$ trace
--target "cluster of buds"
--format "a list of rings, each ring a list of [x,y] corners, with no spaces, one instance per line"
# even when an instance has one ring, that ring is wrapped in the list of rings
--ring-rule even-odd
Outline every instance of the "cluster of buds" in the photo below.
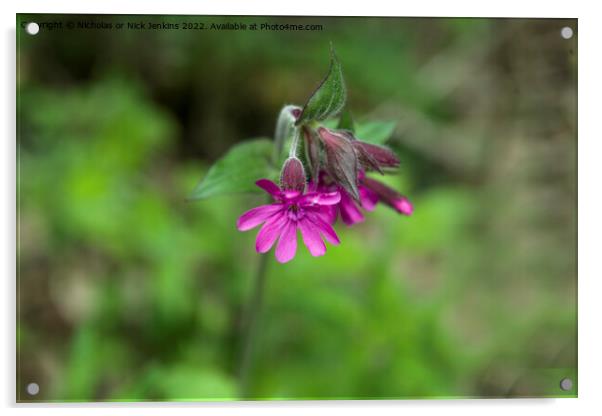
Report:
[[[331,191],[336,189],[341,195],[341,202],[339,208],[341,219],[349,226],[364,219],[359,207],[369,211],[373,209],[377,202],[382,202],[404,215],[412,215],[412,206],[407,198],[385,184],[367,176],[366,173],[377,172],[382,175],[386,172],[399,167],[399,159],[390,149],[359,140],[349,130],[334,130],[324,127],[318,127],[316,131],[307,126],[302,127],[308,162],[311,166],[312,176],[311,180],[317,184],[318,189]]]
[[[267,179],[262,179],[255,183],[273,198],[273,203],[251,209],[240,217],[237,224],[238,230],[245,231],[263,224],[256,238],[256,251],[264,254],[277,242],[275,255],[279,262],[287,262],[295,256],[297,245],[297,229],[301,233],[303,241],[313,256],[322,256],[326,251],[325,240],[334,245],[339,244],[339,239],[333,227],[338,217],[349,226],[364,220],[363,210],[372,211],[380,201],[403,215],[411,215],[413,207],[407,198],[383,183],[366,175],[370,172],[384,173],[399,166],[399,160],[390,149],[356,139],[351,131],[340,129],[331,129],[321,126],[316,129],[305,125],[296,129],[288,157],[282,165],[279,185]],[[300,108],[291,108],[289,113],[296,119],[301,115]],[[305,165],[297,154],[299,148],[304,149]]]
[[[399,160],[393,152],[385,147],[358,140],[352,130],[344,128],[331,129],[319,124],[322,121],[340,114],[345,106],[347,92],[339,61],[331,47],[331,64],[327,75],[308,100],[304,107],[286,106],[281,113],[276,130],[276,154],[280,155],[283,141],[292,134],[289,154],[282,166],[279,185],[267,179],[261,179],[255,183],[271,195],[275,202],[249,210],[239,218],[237,225],[239,230],[244,231],[263,224],[256,238],[256,251],[266,253],[278,240],[275,253],[278,261],[287,262],[295,256],[297,245],[297,229],[301,234],[304,242],[312,255],[319,256],[325,254],[326,248],[323,239],[333,244],[340,243],[333,226],[339,217],[348,226],[365,220],[362,210],[371,211],[380,202],[405,215],[412,215],[413,207],[407,198],[385,184],[366,175],[375,172],[382,174],[399,166]],[[353,125],[350,116],[340,116],[339,125]]]

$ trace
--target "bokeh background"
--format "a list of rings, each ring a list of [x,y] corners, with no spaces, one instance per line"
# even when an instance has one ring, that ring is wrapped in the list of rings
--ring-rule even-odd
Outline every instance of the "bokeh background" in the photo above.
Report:
[[[387,181],[412,199],[416,213],[408,219],[380,206],[362,225],[336,227],[343,243],[315,259],[302,246],[293,262],[282,266],[270,258],[262,312],[256,324],[256,346],[249,372],[248,397],[259,399],[309,399],[575,396],[577,391],[576,148],[577,20],[493,19],[94,16],[22,15],[17,17],[18,99],[18,352],[17,396],[19,401],[162,400],[219,400],[241,398],[239,370],[246,309],[259,256],[254,251],[254,233],[238,233],[234,224],[240,213],[262,201],[264,196],[236,195],[190,203],[185,200],[210,165],[234,144],[253,137],[272,137],[278,111],[285,104],[303,104],[327,71],[329,42],[333,43],[343,67],[351,109],[358,120],[396,121],[397,125],[390,143],[402,160],[401,172]],[[26,35],[20,22],[82,22],[171,21],[322,24],[322,31],[68,30],[43,28],[37,36]],[[563,376],[573,379],[573,389],[564,393],[558,388]],[[41,385],[38,396],[27,395],[25,386],[33,381]],[[576,35],[566,40],[559,33],[568,25]]]

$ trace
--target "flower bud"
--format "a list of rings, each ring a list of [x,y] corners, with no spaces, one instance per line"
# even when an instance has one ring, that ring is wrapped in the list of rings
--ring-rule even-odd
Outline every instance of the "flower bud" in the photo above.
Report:
[[[399,165],[399,160],[393,152],[384,147],[368,143],[358,140],[354,140],[352,143],[357,153],[363,168],[368,169],[375,170],[382,173],[381,168],[397,168]]]
[[[357,182],[359,167],[358,157],[350,139],[345,134],[322,127],[319,127],[318,133],[324,146],[326,158],[326,170],[333,180],[353,197],[357,201],[359,201],[359,192]]]
[[[290,190],[304,192],[306,184],[306,177],[304,168],[302,163],[297,157],[290,157],[284,163],[281,172],[280,182],[282,190]]]

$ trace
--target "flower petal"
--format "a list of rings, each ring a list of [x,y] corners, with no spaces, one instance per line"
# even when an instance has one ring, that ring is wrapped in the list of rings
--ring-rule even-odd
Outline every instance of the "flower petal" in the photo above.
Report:
[[[340,241],[337,235],[332,226],[323,220],[319,216],[312,212],[308,212],[306,215],[309,220],[315,224],[321,233],[328,242],[334,245],[339,245]]]
[[[362,206],[365,210],[370,211],[374,210],[378,201],[378,196],[375,192],[368,188],[360,185],[360,199]]]
[[[337,207],[335,206],[323,206],[325,207],[320,207],[319,211],[318,209],[318,214],[322,220],[323,220],[327,223],[332,225],[336,222],[337,214]]]
[[[363,222],[365,218],[353,200],[345,193],[342,196],[339,206],[341,217],[343,221],[346,225],[350,226],[356,223]]]
[[[279,239],[276,249],[275,254],[277,260],[281,263],[285,263],[291,260],[295,255],[297,246],[296,223],[290,220],[289,219],[284,227]]]
[[[259,253],[265,253],[270,250],[277,239],[280,235],[283,228],[286,224],[286,214],[283,212],[278,212],[268,219],[258,233],[256,239],[256,251]]]
[[[303,196],[299,201],[299,205],[335,205],[340,202],[341,197],[339,192],[335,191],[336,192],[329,192],[325,193],[321,192],[317,192],[309,193]]]
[[[280,204],[272,204],[268,205],[263,205],[252,209],[248,211],[241,215],[237,221],[237,226],[238,230],[242,231],[246,231],[255,227],[265,221],[277,212],[283,209],[283,206]]]
[[[272,181],[268,179],[261,179],[255,182],[256,185],[264,190],[271,195],[275,197],[280,197],[281,193],[281,189]]]
[[[313,206],[307,206],[303,207],[305,212],[310,212],[321,218],[325,222],[329,224],[333,224],[336,222],[337,212],[337,206],[325,206],[315,205]]]
[[[298,222],[299,228],[300,228],[304,244],[306,245],[312,256],[320,256],[324,255],[326,251],[326,247],[324,243],[321,238],[319,230],[314,223],[309,220],[304,218]]]
[[[398,212],[408,216],[412,215],[413,211],[413,206],[408,199],[404,196],[400,196],[400,197],[393,200],[392,204],[393,206]]]

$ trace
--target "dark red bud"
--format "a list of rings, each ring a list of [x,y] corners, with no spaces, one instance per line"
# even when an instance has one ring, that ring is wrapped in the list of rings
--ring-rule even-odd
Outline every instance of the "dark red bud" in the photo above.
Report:
[[[397,168],[399,165],[399,160],[395,154],[387,148],[380,146],[364,142],[357,140],[352,141],[358,155],[363,168],[370,170],[375,170],[382,173],[381,168]]]
[[[281,176],[280,180],[282,190],[293,190],[301,192],[304,192],[306,184],[306,178],[304,168],[302,163],[297,157],[291,157],[286,160],[281,171]]]
[[[359,201],[359,192],[357,182],[359,167],[358,157],[350,139],[343,134],[320,126],[318,133],[324,145],[326,157],[326,169],[328,173],[336,183],[344,189],[357,201]]]

